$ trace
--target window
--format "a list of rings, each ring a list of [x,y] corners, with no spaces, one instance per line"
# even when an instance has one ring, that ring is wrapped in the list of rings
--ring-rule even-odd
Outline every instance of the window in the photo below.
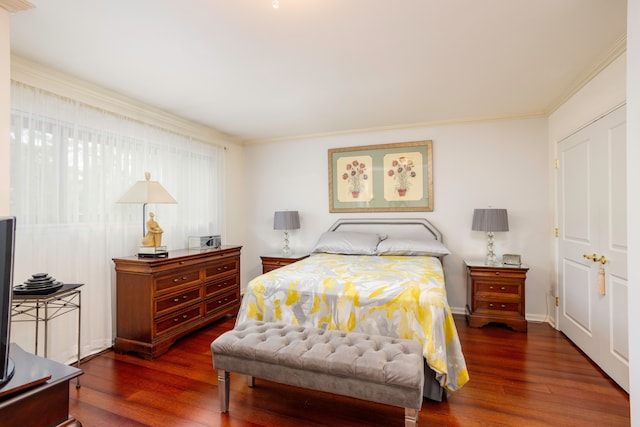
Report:
[[[143,232],[142,205],[117,204],[117,200],[138,180],[144,180],[145,172],[151,172],[151,179],[159,181],[179,203],[175,205],[149,205],[146,212],[153,212],[164,230],[163,243],[169,250],[185,248],[188,235],[220,234],[223,226],[222,204],[223,196],[224,154],[223,148],[107,111],[21,83],[12,82],[11,141],[11,214],[17,217],[15,282],[19,283],[37,272],[46,272],[62,282],[87,284],[82,289],[82,356],[110,346],[112,335],[112,287],[114,272],[112,258],[136,254]],[[53,359],[67,363],[75,354],[75,337],[70,336],[59,342],[57,334],[55,340],[50,340],[49,353]],[[13,338],[27,350],[34,344],[27,331],[12,333]],[[73,330],[73,316],[69,316],[69,330]]]

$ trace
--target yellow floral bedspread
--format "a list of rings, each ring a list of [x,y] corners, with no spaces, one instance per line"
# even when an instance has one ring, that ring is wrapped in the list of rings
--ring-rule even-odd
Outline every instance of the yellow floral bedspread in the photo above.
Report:
[[[267,321],[283,321],[291,324],[365,333],[416,340],[422,343],[424,356],[428,364],[436,373],[436,378],[447,391],[456,391],[468,381],[468,372],[450,308],[447,302],[442,265],[437,258],[422,256],[362,256],[326,254],[322,253],[257,277],[249,283],[238,314],[237,325],[251,319]]]

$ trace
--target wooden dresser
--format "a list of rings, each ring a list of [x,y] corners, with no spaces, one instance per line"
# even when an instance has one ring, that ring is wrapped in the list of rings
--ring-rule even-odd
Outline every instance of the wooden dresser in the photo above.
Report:
[[[225,316],[237,314],[240,303],[240,246],[223,246],[219,249],[183,250],[170,251],[167,258],[140,258],[136,256],[113,259],[117,276],[117,315],[116,335],[114,346],[116,352],[135,352],[147,359],[154,359],[165,353],[177,339],[201,327]]]
[[[467,304],[466,308],[469,325],[473,327],[480,327],[492,322],[505,324],[517,331],[527,332],[527,323],[525,317],[525,284],[528,267],[505,265],[488,266],[480,262],[465,261],[467,272]]]

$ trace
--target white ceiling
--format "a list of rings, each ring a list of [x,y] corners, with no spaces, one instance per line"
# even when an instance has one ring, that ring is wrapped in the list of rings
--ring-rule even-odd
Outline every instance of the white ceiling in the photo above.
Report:
[[[460,121],[548,114],[605,64],[626,48],[626,0],[280,0],[280,9],[273,9],[269,0],[29,0],[37,7],[11,16],[11,51],[16,54],[191,120],[204,124],[245,142],[298,136],[416,125],[447,121]]]

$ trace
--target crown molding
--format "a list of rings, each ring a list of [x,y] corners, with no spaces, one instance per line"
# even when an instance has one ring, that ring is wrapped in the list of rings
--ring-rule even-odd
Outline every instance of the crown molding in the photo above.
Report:
[[[24,84],[40,88],[63,97],[67,97],[97,108],[114,113],[124,115],[132,119],[147,123],[172,132],[192,137],[201,141],[218,145],[225,145],[229,143],[237,144],[238,142],[232,137],[207,126],[191,121],[93,84],[58,71],[16,55],[11,55],[11,79]]]
[[[260,139],[246,139],[241,141],[242,144],[247,146],[252,145],[314,139],[352,135],[356,134],[375,133],[390,131],[405,130],[421,128],[427,128],[484,122],[505,121],[510,120],[543,118],[548,117],[548,111],[541,111],[529,113],[495,116],[470,117],[424,122],[410,123],[395,125],[366,128],[362,128],[340,131],[300,135]]]
[[[35,5],[25,0],[0,0],[0,8],[7,10],[10,13],[15,13],[26,10],[30,9],[35,8]]]
[[[579,78],[575,80],[573,85],[559,98],[548,108],[547,114],[550,115],[554,112],[575,95],[594,78],[619,57],[627,52],[627,37],[625,32],[605,54],[589,69]]]

